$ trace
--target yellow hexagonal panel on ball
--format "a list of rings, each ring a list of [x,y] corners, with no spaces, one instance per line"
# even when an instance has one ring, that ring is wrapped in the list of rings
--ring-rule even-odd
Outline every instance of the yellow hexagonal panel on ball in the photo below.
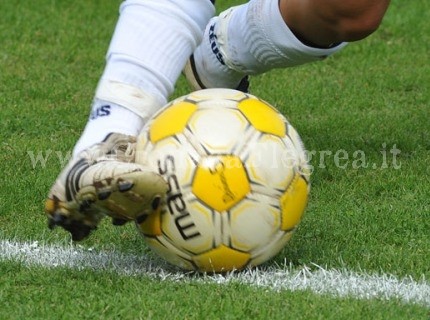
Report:
[[[245,116],[252,125],[258,130],[262,132],[272,134],[281,137],[285,136],[286,132],[286,128],[285,121],[280,113],[275,109],[271,106],[257,99],[253,99],[249,98],[242,101],[238,104],[238,108]]]
[[[168,107],[156,117],[150,127],[149,132],[150,142],[155,143],[167,137],[174,135],[183,131],[186,126],[188,121],[191,116],[197,109],[197,105],[189,102],[184,101],[172,105]]]
[[[192,190],[193,194],[210,207],[219,212],[228,210],[244,198],[250,190],[250,186],[246,172],[241,161],[238,157],[231,155],[223,156],[210,156],[205,158],[200,162],[195,174],[192,186]]]
[[[305,179],[301,175],[297,174],[286,191],[282,196],[280,200],[282,217],[281,230],[290,230],[294,228],[300,221],[306,207],[308,198],[308,185]]]
[[[221,272],[225,271],[239,270],[246,266],[251,257],[250,254],[238,251],[227,247],[223,245],[220,246],[206,253],[193,257],[193,260],[199,268],[200,271],[209,272]]]

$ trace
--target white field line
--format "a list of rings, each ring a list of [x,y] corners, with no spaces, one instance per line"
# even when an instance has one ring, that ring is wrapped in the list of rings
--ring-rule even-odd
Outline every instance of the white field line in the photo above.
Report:
[[[129,276],[145,276],[160,280],[194,282],[208,282],[220,284],[227,284],[231,282],[238,282],[250,285],[262,287],[276,291],[283,290],[309,290],[318,294],[326,294],[338,297],[351,297],[359,299],[380,299],[384,300],[397,299],[406,303],[419,304],[430,308],[430,283],[424,279],[420,281],[416,281],[411,278],[399,279],[391,275],[358,273],[345,270],[325,269],[315,265],[298,269],[287,266],[280,266],[262,267],[240,272],[234,272],[224,275],[197,275],[193,273],[185,273],[171,267],[159,260],[155,260],[147,256],[139,256],[121,253],[116,251],[99,251],[72,245],[66,246],[44,245],[37,242],[17,242],[5,240],[0,240],[0,260],[18,261],[27,266],[39,266],[47,268],[63,267],[77,270],[89,269],[102,272],[106,271]]]

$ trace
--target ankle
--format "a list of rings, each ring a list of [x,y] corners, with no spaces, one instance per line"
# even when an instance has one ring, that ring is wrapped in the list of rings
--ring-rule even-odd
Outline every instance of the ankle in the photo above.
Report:
[[[221,13],[220,17],[216,17],[210,20],[205,30],[205,31],[202,43],[198,46],[193,55],[194,62],[196,71],[204,87],[209,88],[237,88],[241,81],[247,74],[235,67],[233,62],[231,61],[228,46],[228,41],[226,31],[228,27],[229,17],[224,17]]]
[[[90,116],[83,133],[74,148],[73,153],[74,156],[95,144],[101,142],[110,134],[114,132],[132,136],[137,136],[144,124],[144,119],[128,109],[116,104],[95,98],[92,108]]]

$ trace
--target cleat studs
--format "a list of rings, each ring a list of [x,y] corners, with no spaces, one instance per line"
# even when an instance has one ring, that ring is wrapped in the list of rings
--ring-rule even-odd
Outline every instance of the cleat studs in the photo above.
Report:
[[[54,215],[52,217],[52,221],[57,225],[61,225],[65,223],[66,219],[66,217],[60,213],[54,213]]]
[[[54,229],[57,225],[62,226],[64,225],[67,219],[65,216],[60,213],[56,212],[49,218],[48,223],[48,228],[52,230],[53,229]]]
[[[80,204],[79,211],[82,212],[83,212],[89,209],[94,201],[90,200],[85,200]]]
[[[124,219],[118,218],[112,218],[112,224],[116,226],[121,226],[127,223],[128,221]]]
[[[102,191],[97,194],[98,200],[106,200],[111,195],[111,191],[107,190],[109,191]]]
[[[134,183],[127,181],[119,181],[118,183],[118,187],[120,192],[124,192],[129,191],[132,187],[133,189]]]
[[[136,222],[139,224],[143,223],[148,217],[148,215],[147,214],[143,214],[137,217],[136,218]]]
[[[151,204],[152,208],[154,211],[158,209],[161,203],[161,198],[160,196],[156,196],[153,200]]]
[[[90,233],[92,231],[96,229],[96,227],[87,225],[81,222],[75,221],[73,221],[63,228],[70,232],[73,241],[80,241],[86,238]]]

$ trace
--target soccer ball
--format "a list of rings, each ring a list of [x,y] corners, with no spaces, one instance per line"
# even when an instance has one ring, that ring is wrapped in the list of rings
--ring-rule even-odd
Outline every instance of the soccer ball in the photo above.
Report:
[[[224,272],[258,265],[277,255],[289,240],[301,219],[306,206],[309,190],[309,173],[303,145],[298,134],[283,115],[266,102],[252,95],[229,89],[205,89],[188,94],[171,102],[153,117],[139,135],[136,152],[136,162],[148,165],[164,177],[169,187],[165,203],[160,211],[137,220],[136,225],[151,249],[169,262],[184,269],[205,272]]]

